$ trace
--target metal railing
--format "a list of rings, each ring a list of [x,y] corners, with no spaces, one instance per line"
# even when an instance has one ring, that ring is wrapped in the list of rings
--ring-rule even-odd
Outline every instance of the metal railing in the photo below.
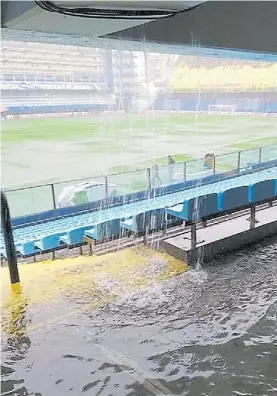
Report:
[[[277,159],[277,145],[271,145],[262,147],[234,152],[215,156],[213,165],[209,168],[204,166],[205,158],[202,159],[162,166],[155,165],[150,168],[141,169],[137,170],[81,179],[39,185],[35,186],[12,189],[4,189],[6,195],[9,202],[12,217],[24,216],[55,209],[59,207],[59,197],[65,187],[89,181],[98,185],[97,192],[85,195],[80,194],[76,198],[74,204],[79,204],[93,201],[109,199],[109,197],[124,196],[142,191],[147,191],[146,196],[150,196],[151,191],[156,188],[166,186],[172,184],[186,182],[190,180],[200,179],[204,177],[227,172],[240,171],[252,164],[257,164],[270,161]]]

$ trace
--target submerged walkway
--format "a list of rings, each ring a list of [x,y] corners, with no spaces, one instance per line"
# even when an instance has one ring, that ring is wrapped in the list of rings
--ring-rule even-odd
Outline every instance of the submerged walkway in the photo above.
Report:
[[[154,281],[164,280],[188,270],[188,266],[165,253],[158,252],[148,247],[135,247],[116,252],[99,256],[89,256],[61,259],[53,261],[49,260],[36,263],[20,264],[20,272],[21,284],[20,295],[11,291],[8,266],[0,267],[1,279],[1,303],[2,323],[5,336],[11,335],[18,330],[15,326],[20,325],[17,321],[21,304],[25,300],[24,310],[34,314],[30,326],[30,330],[41,328],[45,325],[45,321],[62,319],[65,307],[61,311],[61,306],[67,305],[65,312],[71,313],[70,302],[75,306],[76,302],[81,304],[83,308],[98,308],[115,300],[122,295],[144,289]],[[65,305],[65,300],[70,303]]]

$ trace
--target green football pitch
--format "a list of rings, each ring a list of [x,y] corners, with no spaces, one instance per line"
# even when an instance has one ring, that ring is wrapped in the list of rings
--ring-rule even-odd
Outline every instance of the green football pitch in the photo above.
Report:
[[[166,155],[171,154],[179,162],[202,156],[212,149],[216,154],[277,143],[277,136],[276,132],[277,122],[277,117],[233,115],[204,115],[182,114],[164,115],[153,113],[145,115],[110,115],[90,117],[7,120],[2,122],[2,185],[6,186],[15,185],[24,185],[54,181],[59,181],[143,168],[155,163],[160,164],[165,164],[167,160]]]
[[[158,165],[167,165],[167,154],[172,155],[178,163],[202,157],[208,152],[212,151],[217,155],[229,152],[248,149],[266,145],[277,144],[277,118],[273,116],[221,115],[187,114],[163,114],[154,112],[145,114],[117,114],[77,117],[6,120],[2,121],[2,186],[7,188],[40,184],[104,175],[114,173],[132,171]],[[109,183],[118,184],[119,176],[115,175],[108,178]],[[138,176],[136,183],[135,190],[144,188]],[[227,167],[237,158],[230,156],[230,162]],[[226,168],[226,161],[218,166]],[[29,199],[22,196],[22,202]],[[144,180],[146,171],[142,171]],[[35,197],[31,201],[39,199]],[[16,200],[20,199],[17,194]]]

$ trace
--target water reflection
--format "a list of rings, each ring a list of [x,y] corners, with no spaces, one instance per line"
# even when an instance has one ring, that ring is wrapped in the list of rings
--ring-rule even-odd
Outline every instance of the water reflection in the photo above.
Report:
[[[5,311],[6,317],[2,319],[3,336],[2,343],[5,345],[3,349],[3,355],[5,356],[5,360],[1,366],[1,395],[16,395],[21,396],[26,395],[26,389],[23,385],[24,383],[24,379],[14,379],[15,366],[26,358],[27,353],[31,346],[31,341],[27,333],[27,326],[28,322],[26,310],[28,306],[28,299],[20,289],[11,294],[7,309]]]

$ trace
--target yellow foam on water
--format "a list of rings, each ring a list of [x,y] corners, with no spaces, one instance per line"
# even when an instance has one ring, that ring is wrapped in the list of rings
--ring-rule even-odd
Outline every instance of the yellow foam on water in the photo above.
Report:
[[[2,294],[1,304],[2,308],[2,321],[5,332],[11,333],[16,331],[17,325],[17,319],[24,310],[34,307],[51,304],[55,309],[55,304],[61,304],[62,301],[69,300],[73,307],[75,303],[82,307],[97,308],[107,304],[116,299],[121,294],[142,289],[154,281],[158,282],[179,274],[187,270],[187,266],[181,262],[164,253],[158,252],[146,247],[136,247],[100,256],[82,256],[75,258],[71,258],[27,264],[19,264],[19,271],[21,284],[12,289],[10,285],[8,267],[1,268]],[[154,259],[165,263],[156,275],[144,271],[152,264]],[[103,289],[101,283],[104,279],[116,284],[116,291]]]

